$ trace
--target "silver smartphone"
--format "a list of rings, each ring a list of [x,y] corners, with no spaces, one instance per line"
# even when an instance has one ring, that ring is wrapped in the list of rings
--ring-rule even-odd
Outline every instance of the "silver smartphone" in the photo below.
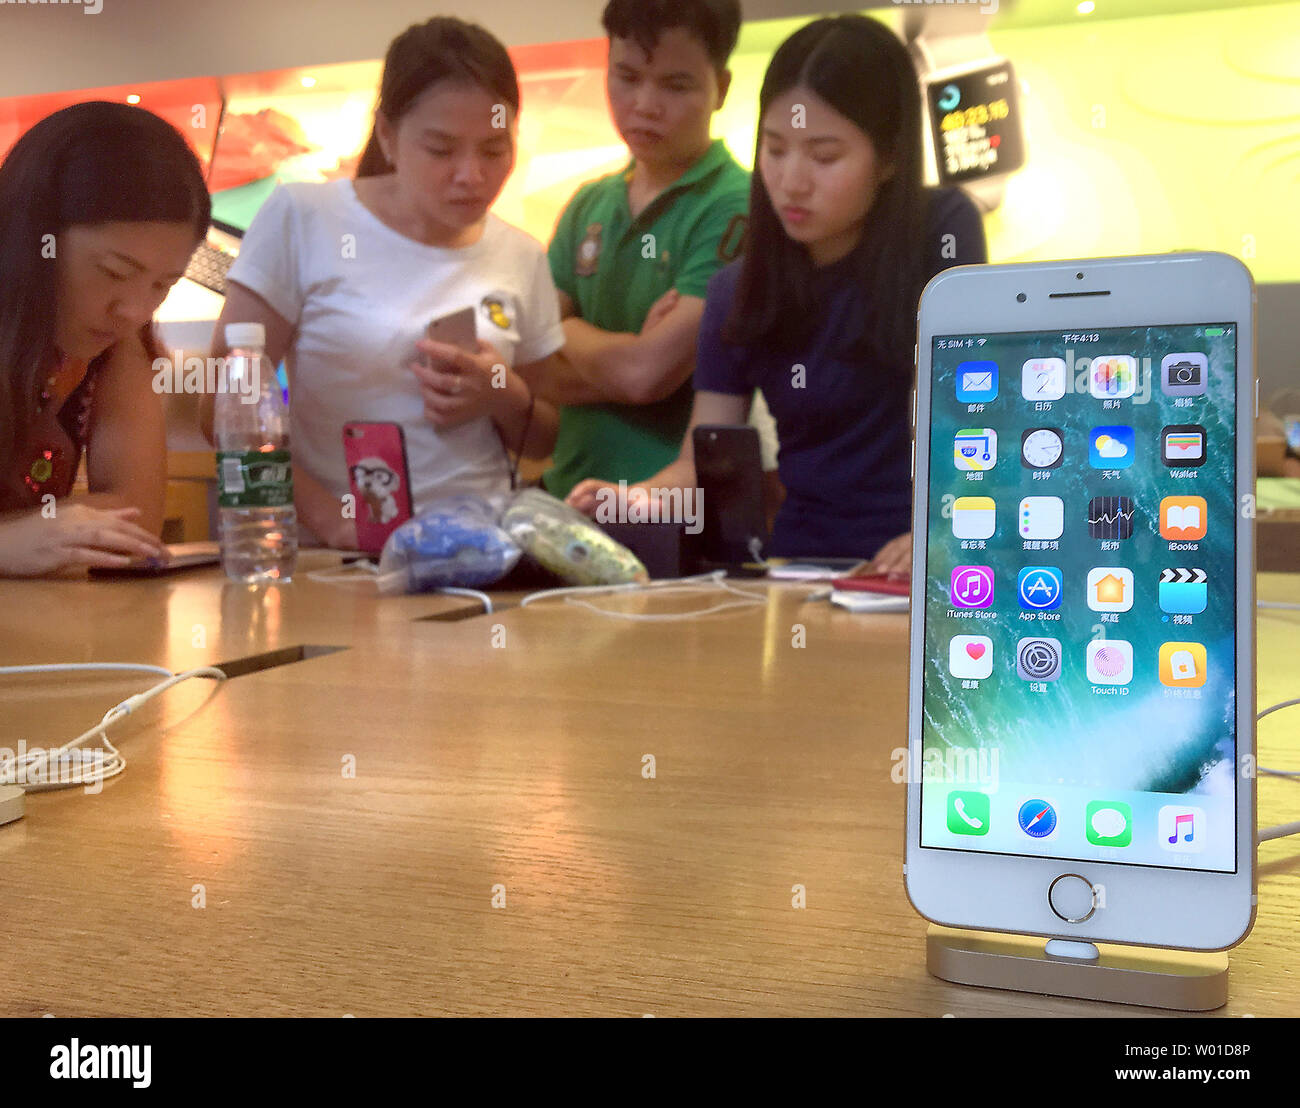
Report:
[[[1226,254],[1189,254],[953,268],[925,287],[918,318],[905,887],[913,904],[928,920],[954,927],[1201,950],[1225,949],[1244,939],[1254,921],[1256,888],[1253,428],[1258,404],[1254,360],[1254,286],[1247,268]]]

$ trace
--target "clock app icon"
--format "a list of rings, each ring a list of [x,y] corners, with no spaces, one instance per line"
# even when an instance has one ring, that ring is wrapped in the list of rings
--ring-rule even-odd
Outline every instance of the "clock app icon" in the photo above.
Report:
[[[1052,469],[1060,466],[1063,458],[1063,431],[1059,428],[1044,427],[1025,430],[1022,435],[1022,463],[1026,468],[1037,469]]]

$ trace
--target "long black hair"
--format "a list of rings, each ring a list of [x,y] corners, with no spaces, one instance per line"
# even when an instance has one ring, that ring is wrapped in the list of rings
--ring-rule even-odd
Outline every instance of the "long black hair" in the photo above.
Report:
[[[0,166],[0,464],[7,473],[24,430],[36,418],[42,385],[56,351],[55,310],[59,284],[55,259],[64,231],[73,226],[125,222],[185,223],[193,226],[196,246],[209,229],[210,201],[200,163],[179,131],[161,118],[141,108],[119,103],[93,101],[71,105],[41,120],[18,139]],[[152,358],[161,351],[149,323],[139,335]],[[112,355],[112,347],[93,360],[92,369]]]
[[[386,54],[381,81],[378,109],[390,123],[396,125],[424,92],[436,83],[449,79],[476,84],[498,98],[517,114],[521,105],[516,71],[506,49],[492,34],[478,26],[453,17],[436,17],[423,24],[413,25],[391,42]],[[383,175],[392,171],[373,128],[354,175],[359,178]]]
[[[813,263],[807,247],[786,236],[758,169],[763,140],[760,127],[772,102],[797,87],[808,88],[871,138],[880,166],[892,166],[892,174],[881,184],[865,222],[862,238],[846,263],[863,298],[859,333],[845,336],[842,353],[853,360],[878,359],[892,376],[910,372],[916,310],[925,271],[925,194],[923,189],[919,83],[905,47],[884,24],[858,14],[819,19],[797,30],[778,49],[768,66],[760,93],[760,125],[752,180],[748,231],[735,300],[722,334],[729,343],[795,352],[812,339],[821,313],[814,300]]]

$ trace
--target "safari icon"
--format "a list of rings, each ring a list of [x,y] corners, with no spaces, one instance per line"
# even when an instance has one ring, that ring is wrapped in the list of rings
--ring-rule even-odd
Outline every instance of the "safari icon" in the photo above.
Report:
[[[1132,814],[1129,804],[1116,801],[1093,801],[1088,803],[1085,816],[1087,842],[1097,846],[1118,848],[1132,845]]]

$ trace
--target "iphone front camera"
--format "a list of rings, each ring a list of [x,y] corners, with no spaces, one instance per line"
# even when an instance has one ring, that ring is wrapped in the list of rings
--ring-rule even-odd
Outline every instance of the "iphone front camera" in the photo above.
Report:
[[[1027,300],[1027,295],[1023,292],[1018,293],[1016,298],[1018,302],[1023,303]]]
[[[1081,280],[1084,278],[1084,274],[1081,272],[1076,272],[1076,280]]]

